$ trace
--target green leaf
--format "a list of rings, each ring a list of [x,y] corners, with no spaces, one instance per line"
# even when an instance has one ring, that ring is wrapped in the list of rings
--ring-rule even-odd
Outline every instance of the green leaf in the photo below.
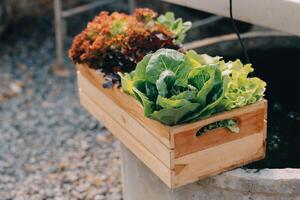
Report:
[[[208,67],[204,67],[202,68],[197,68],[192,70],[189,74],[188,79],[188,83],[190,84],[199,90],[201,90],[204,85],[207,81],[211,79],[214,80],[212,76],[214,75],[212,67],[210,70]]]
[[[205,106],[199,114],[200,116],[198,117],[207,117],[215,113],[216,113],[216,107],[219,105],[223,98],[226,91],[226,90],[228,83],[228,77],[224,77],[222,83],[222,85],[215,85],[217,88],[213,91],[217,91],[214,93],[213,92],[213,97],[211,101]]]
[[[178,108],[168,108],[155,111],[150,115],[150,117],[159,121],[165,124],[170,125],[174,125],[179,123],[187,116],[191,113],[193,113],[199,106],[199,104],[197,103],[188,103],[183,106]]]
[[[165,98],[159,95],[157,99],[156,104],[162,107],[163,108],[178,108],[190,103],[191,102],[185,99],[171,99]]]
[[[133,78],[134,81],[139,80],[146,80],[146,68],[152,55],[153,54],[147,54],[147,55],[143,57],[143,59],[139,62],[138,62],[135,70],[135,74]]]
[[[213,102],[217,100],[219,95],[222,91],[224,89],[226,89],[225,86],[227,86],[228,81],[228,77],[224,76],[226,78],[226,82],[224,83],[223,84],[223,79],[221,70],[217,67],[214,72],[214,80],[213,87],[209,93],[207,95],[207,102],[209,103]]]
[[[167,12],[163,15],[161,15],[157,18],[157,22],[159,22],[161,24],[166,26],[167,27],[171,27],[173,23],[175,20],[175,16],[173,12]]]
[[[157,18],[156,23],[157,23],[164,26],[171,32],[172,32],[175,38],[174,43],[176,44],[180,44],[182,43],[184,39],[186,34],[185,33],[191,28],[192,24],[190,21],[183,22],[182,18],[175,19],[174,13],[170,12],[167,12],[163,15],[161,15]]]
[[[176,78],[175,85],[183,87],[187,87],[186,86],[188,83],[188,76],[192,68],[192,67],[189,66],[184,63],[182,63],[178,68],[176,74]]]
[[[266,83],[257,77],[251,78],[248,77],[249,73],[253,72],[253,69],[250,64],[243,65],[239,59],[235,61],[226,63],[223,67],[223,75],[225,71],[225,73],[230,75],[230,78],[227,91],[224,96],[224,98],[220,104],[227,110],[233,110],[231,109],[242,107],[246,105],[254,103],[260,100],[264,97],[265,87],[266,87]]]
[[[202,65],[202,64],[199,60],[198,54],[193,50],[190,50],[186,52],[185,57],[184,55],[186,65],[189,66],[193,67],[194,68],[203,66]]]
[[[190,50],[186,52],[185,57],[185,62],[187,66],[190,66],[194,68],[203,66],[204,65],[212,64],[216,64],[220,61],[221,57],[217,56],[216,57],[212,57],[206,54],[197,54],[194,50]]]
[[[146,68],[146,76],[148,81],[155,84],[156,82],[159,78],[161,73],[166,70],[170,70],[177,74],[180,69],[183,69],[179,66],[184,62],[184,55],[181,53],[175,50],[169,49],[161,49],[157,51],[151,56],[151,57]]]
[[[171,97],[170,99],[172,100],[176,100],[185,99],[190,101],[195,99],[197,95],[198,91],[196,90],[187,90],[189,91],[185,91]]]
[[[205,106],[208,101],[208,96],[211,92],[211,90],[222,87],[222,82],[221,71],[216,67],[215,67],[207,65],[200,68],[196,68],[191,71],[188,78],[188,82],[199,90],[197,97],[196,102],[200,103],[201,106]]]
[[[210,116],[218,111],[218,109],[217,109],[225,94],[228,83],[228,77],[224,77],[223,80],[221,87],[217,90],[216,88],[215,91],[217,91],[214,95],[214,101],[209,102],[205,107],[198,111],[194,113],[184,120],[184,122],[189,122],[197,120],[201,118],[205,118]]]
[[[157,97],[158,93],[158,92],[155,85],[149,82],[145,82],[146,95],[151,101],[155,101]]]
[[[135,97],[142,105],[144,109],[144,114],[146,117],[150,116],[151,113],[153,113],[155,107],[155,103],[148,98],[145,94],[146,88],[146,82],[141,80],[134,82],[134,85],[132,89]]]
[[[133,82],[131,74],[127,73],[124,73],[118,72],[118,74],[121,78],[121,83],[123,92],[127,93],[131,95],[133,95],[132,86],[133,88]]]
[[[170,93],[173,86],[175,82],[176,77],[175,76],[174,72],[173,72],[169,70],[165,70],[160,74],[159,78],[156,82],[156,87],[158,91],[159,95],[164,96],[162,97],[167,97]]]

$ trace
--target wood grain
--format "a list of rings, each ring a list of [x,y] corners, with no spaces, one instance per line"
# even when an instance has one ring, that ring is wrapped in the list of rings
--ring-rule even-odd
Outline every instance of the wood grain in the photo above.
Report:
[[[264,99],[260,101],[253,104],[251,104],[241,108],[237,108],[230,111],[223,112],[219,113],[213,115],[208,118],[205,118],[198,121],[186,124],[180,125],[178,125],[170,127],[170,130],[172,135],[183,132],[183,131],[196,129],[212,123],[218,121],[225,119],[229,119],[232,118],[237,115],[245,112],[249,113],[250,112],[255,112],[257,109],[257,107],[263,107],[266,111],[267,105],[267,101]],[[265,120],[267,117],[266,112],[265,114]]]
[[[239,133],[232,133],[229,129],[225,128],[220,128],[212,130],[201,136],[197,137],[196,132],[203,127],[204,123],[203,124],[200,120],[198,124],[201,126],[194,126],[184,131],[176,133],[174,136],[174,141],[175,147],[174,149],[176,158],[192,153],[199,151],[228,142],[256,133],[262,132],[264,128],[265,119],[266,107],[264,102],[258,104],[252,109],[243,108],[229,113],[228,112],[226,117],[223,113],[222,119],[235,119],[238,121],[238,125],[240,129]],[[218,116],[213,116],[215,117],[209,118],[210,121],[218,121]]]
[[[86,66],[82,65],[77,65],[78,71],[96,87],[99,93],[101,93],[109,98],[117,105],[126,111],[129,115],[134,116],[134,118],[150,132],[160,141],[169,148],[173,148],[170,143],[170,136],[169,127],[165,126],[158,122],[144,117],[142,108],[135,99],[126,94],[121,92],[119,88],[115,88],[107,89],[103,88],[102,85],[105,81],[102,75],[98,74],[94,69],[91,69]]]
[[[105,111],[98,107],[98,105],[86,95],[83,91],[79,91],[80,101],[81,105],[97,119],[103,123],[105,127],[107,127],[114,135],[116,137],[129,149],[146,165],[167,185],[171,188],[171,170],[167,167],[157,158],[151,153],[139,142],[129,133],[123,127],[119,125],[119,123],[112,119]]]
[[[260,133],[257,133],[229,142],[210,148],[190,154],[180,158],[175,159],[175,169],[179,166],[181,172],[176,172],[176,170],[173,173],[172,187],[178,187],[198,180],[204,178],[221,173],[228,170],[233,169],[242,165],[264,158],[265,154],[265,149],[264,134]]]
[[[131,134],[141,143],[145,146],[146,149],[150,151],[153,155],[157,156],[168,168],[172,168],[170,160],[171,160],[171,149],[164,145],[151,133],[140,123],[119,106],[116,104],[109,98],[101,92],[96,89],[98,88],[93,85],[83,76],[78,71],[78,83],[81,89],[88,97],[94,101],[97,106],[95,109],[101,109],[105,111],[109,115],[117,122],[121,124],[123,128],[127,130]]]
[[[209,176],[218,174],[224,171],[261,159],[265,156],[267,113],[267,101],[263,100],[254,104],[241,108],[226,112],[216,114],[208,118],[200,120],[196,122],[170,127],[148,118],[144,117],[142,108],[138,102],[130,96],[124,93],[118,88],[105,89],[101,86],[105,82],[103,75],[99,74],[94,70],[82,65],[78,65],[78,81],[80,100],[82,105],[94,116],[100,121],[126,146],[156,174],[165,183],[172,188],[178,187]],[[196,137],[196,132],[202,127],[214,122],[232,118],[237,120],[240,131],[239,133],[232,133],[225,128],[221,128],[210,131],[200,137]]]

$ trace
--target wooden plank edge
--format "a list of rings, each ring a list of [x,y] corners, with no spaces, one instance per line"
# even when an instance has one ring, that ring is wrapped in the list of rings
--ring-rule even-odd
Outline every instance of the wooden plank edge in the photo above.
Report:
[[[263,99],[253,104],[251,104],[241,108],[237,108],[230,111],[226,111],[218,113],[215,114],[207,118],[202,119],[191,123],[180,125],[178,125],[171,127],[171,136],[174,137],[174,134],[177,134],[183,131],[189,130],[190,129],[194,129],[198,127],[202,127],[211,123],[225,119],[229,119],[235,117],[239,115],[239,113],[249,113],[263,108],[264,109],[268,109],[266,108],[267,104],[267,100]],[[267,117],[267,115],[264,116]]]
[[[118,104],[119,98],[126,98],[127,101],[135,107],[139,107],[141,111],[139,117],[135,117],[135,118],[140,124],[142,126],[148,131],[154,135],[159,140],[165,145],[169,148],[173,148],[170,143],[170,135],[169,126],[166,126],[159,122],[145,117],[144,116],[141,105],[139,104],[137,100],[127,94],[123,93],[120,89],[121,88],[116,88],[106,89],[101,86],[104,81],[103,75],[97,73],[95,69],[92,69],[85,65],[79,64],[77,64],[77,75],[79,72],[83,76],[93,85],[100,91],[105,95],[112,101],[130,114],[134,116],[132,112],[131,114],[131,109],[128,109],[128,106],[121,103],[122,104]],[[118,98],[114,97],[118,95]]]
[[[124,93],[118,88],[105,89],[100,85],[103,85],[99,82],[101,82],[103,78],[101,75],[96,74],[95,70],[93,69],[88,68],[90,67],[84,65],[78,64],[77,67],[77,75],[80,75],[79,74],[83,77],[89,82],[96,88],[98,92],[100,92],[108,98],[113,102],[119,106],[124,110],[131,116],[142,126],[155,137],[166,146],[170,149],[174,148],[170,142],[170,137],[171,139],[169,128],[170,130],[170,127],[164,125],[157,121],[144,117],[143,113],[141,108],[140,118],[134,117],[133,113],[132,113],[123,105],[119,105],[116,100],[115,95],[121,96],[123,98],[127,98],[127,102],[128,101],[134,105],[131,106],[136,106],[141,107],[139,103],[132,97]]]
[[[124,129],[116,122],[109,116],[106,113],[99,109],[93,109],[98,106],[91,100],[89,98],[84,92],[79,89],[80,102],[83,107],[89,112],[97,119],[103,123],[113,134],[117,138],[136,156],[147,166],[169,187],[171,187],[171,173],[170,169],[166,167],[163,163],[147,150],[143,146]]]
[[[253,156],[253,159],[245,161],[244,161],[242,165],[241,164],[237,164],[224,168],[221,170],[212,172],[202,176],[198,176],[193,179],[190,179],[189,181],[178,183],[175,182],[174,177],[172,177],[172,184],[170,188],[176,188],[189,184],[214,176],[219,175],[225,172],[233,170],[241,167],[254,162],[259,161],[265,158],[265,152],[260,152],[256,154],[258,155]],[[174,169],[172,172],[173,173],[175,173]]]
[[[175,148],[175,135],[180,133],[189,129],[193,129],[202,127],[206,125],[223,119],[227,119],[235,117],[239,115],[239,113],[248,113],[253,112],[260,109],[264,109],[265,116],[264,117],[266,122],[267,116],[268,103],[266,99],[263,99],[253,104],[251,104],[241,108],[237,108],[230,111],[223,112],[215,114],[212,116],[208,118],[202,119],[198,121],[192,123],[181,125],[173,126],[170,131],[171,135],[171,143]],[[173,162],[171,166],[174,166]]]
[[[176,161],[180,160],[193,159],[193,157],[198,158],[198,154],[204,152],[196,152],[177,159],[176,158],[174,162],[175,164],[175,168],[172,172],[172,178],[171,182],[172,184],[171,188],[176,188],[187,184],[195,182],[208,177],[220,174],[220,173],[234,169],[265,158],[266,143],[265,138],[262,142],[255,154],[249,156],[245,159],[242,160],[242,163],[235,160],[235,164],[219,169],[210,170],[210,172],[202,172],[206,175],[197,175],[193,177],[191,177],[186,180],[180,180],[177,175],[183,170],[185,170],[185,168],[187,164],[186,163],[182,163],[180,162],[176,164]],[[241,142],[243,140],[247,141],[247,137],[251,137],[255,136],[251,135],[244,138],[242,138],[223,145],[225,145],[229,146],[232,144],[237,142],[237,141]],[[261,133],[254,134],[256,135],[260,135],[264,138],[265,134],[265,132],[261,132]],[[205,151],[209,151],[209,150],[214,148],[213,146],[212,148],[204,150]],[[194,169],[192,170],[194,171],[198,171],[200,170]]]
[[[78,82],[81,90],[100,108],[107,114],[117,122],[124,128],[134,137],[147,149],[162,162],[169,168],[172,169],[173,167],[171,164],[171,154],[172,150],[167,147],[162,143],[142,126],[136,120],[120,107],[107,97],[99,91],[84,77],[79,73],[78,76]]]
[[[232,117],[241,121],[239,125],[240,129],[240,133],[232,134],[229,129],[225,128],[217,128],[212,130],[200,137],[196,137],[196,133],[201,127],[197,127],[197,129],[186,131],[181,132],[174,135],[175,149],[174,148],[175,158],[179,158],[192,153],[204,150],[211,147],[216,146],[248,136],[252,134],[255,134],[264,130],[267,122],[265,119],[266,110],[264,106],[263,108],[250,112],[241,112],[239,115]]]

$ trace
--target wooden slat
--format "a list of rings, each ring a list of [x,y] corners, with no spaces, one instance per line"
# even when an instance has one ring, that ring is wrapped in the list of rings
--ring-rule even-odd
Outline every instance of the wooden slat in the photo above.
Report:
[[[229,111],[218,113],[208,118],[202,119],[198,121],[195,122],[182,125],[178,125],[171,127],[170,128],[171,133],[172,135],[183,132],[183,131],[196,129],[220,120],[224,119],[228,119],[232,118],[232,117],[244,112],[248,113],[257,110],[258,107],[262,108],[266,108],[267,104],[267,101],[264,99],[256,103],[249,105],[245,107],[239,108]]]
[[[115,88],[107,89],[103,88],[102,85],[105,81],[102,75],[97,74],[95,70],[89,68],[89,67],[82,65],[77,65],[78,71],[96,87],[99,93],[101,93],[111,99],[114,103],[120,107],[141,124],[146,129],[161,142],[170,149],[174,148],[170,142],[170,136],[169,127],[164,125],[159,122],[144,117],[142,108],[135,99],[126,94],[121,92],[119,88]]]
[[[81,105],[97,119],[103,123],[114,135],[116,137],[128,148],[143,162],[166,184],[171,188],[171,172],[169,168],[168,168],[158,159],[151,153],[139,142],[130,134],[114,120],[94,102],[82,91],[79,91]]]
[[[171,165],[171,149],[164,145],[151,133],[141,124],[125,111],[111,100],[111,99],[106,96],[93,85],[83,76],[78,71],[78,82],[79,86],[82,90],[88,97],[94,101],[98,108],[103,110],[107,113],[117,122],[131,134],[141,143],[154,155],[163,163],[169,168],[174,168]]]
[[[220,173],[257,160],[264,158],[265,154],[265,144],[264,140],[265,134],[263,133],[258,133],[220,145],[191,154],[185,156],[177,159],[175,159],[175,169],[173,173],[172,182],[172,187],[178,187],[198,180],[207,177],[218,174]]]
[[[220,117],[216,116],[211,117],[206,121],[217,121],[227,119],[236,119],[240,128],[239,133],[234,133],[230,132],[227,128],[220,128],[210,131],[199,137],[196,136],[196,132],[202,128],[202,125],[208,125],[200,120],[198,124],[201,126],[194,126],[191,128],[181,132],[174,135],[174,141],[175,147],[174,149],[176,158],[192,153],[199,151],[228,142],[247,136],[253,134],[261,132],[264,130],[265,123],[266,103],[262,102],[255,105],[253,109],[250,109],[247,107],[240,109],[227,113],[223,113]]]

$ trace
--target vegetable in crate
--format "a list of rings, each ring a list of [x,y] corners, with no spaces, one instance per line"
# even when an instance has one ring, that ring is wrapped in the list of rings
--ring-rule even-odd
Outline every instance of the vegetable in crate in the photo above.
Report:
[[[88,24],[86,29],[76,36],[69,52],[69,56],[75,63],[86,64],[91,67],[97,69],[101,69],[107,76],[106,77],[110,82],[115,83],[119,81],[119,78],[116,74],[116,72],[128,72],[134,69],[137,62],[141,60],[147,53],[153,52],[160,48],[166,48],[179,49],[182,42],[185,36],[185,32],[191,27],[191,22],[183,22],[181,18],[175,19],[174,14],[170,12],[168,12],[164,15],[157,17],[157,13],[150,9],[144,8],[135,9],[133,15],[127,15],[123,13],[113,12],[110,16],[108,12],[102,12],[97,16]]]
[[[137,65],[135,70],[129,73],[119,73],[123,91],[133,96],[142,104],[144,111],[144,115],[168,125],[172,125],[191,122],[203,118],[208,117],[215,113],[233,109],[247,105],[263,99],[266,83],[257,77],[249,78],[248,74],[253,71],[250,64],[243,65],[239,60],[233,61],[225,62],[219,57],[212,57],[205,54],[200,55],[193,51],[188,51],[184,54],[175,50],[162,48],[156,51],[155,53],[146,55]]]

